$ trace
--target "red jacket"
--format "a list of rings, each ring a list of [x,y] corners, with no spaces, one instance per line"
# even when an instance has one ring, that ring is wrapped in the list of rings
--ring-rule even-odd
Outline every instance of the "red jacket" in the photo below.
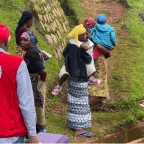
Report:
[[[0,76],[0,138],[12,137],[19,136],[23,136],[27,134],[27,130],[19,107],[17,92],[17,86],[16,77],[18,69],[23,59],[20,57],[4,53],[0,52],[0,65],[1,69]]]

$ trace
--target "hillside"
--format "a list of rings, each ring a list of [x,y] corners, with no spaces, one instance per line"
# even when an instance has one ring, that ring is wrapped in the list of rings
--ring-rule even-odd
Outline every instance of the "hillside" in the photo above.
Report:
[[[144,54],[144,47],[143,49],[144,41],[144,0],[138,0],[137,1],[131,0],[67,0],[60,0],[62,4],[65,2],[70,11],[69,13],[66,11],[70,26],[71,27],[79,23],[82,23],[84,18],[88,16],[96,17],[100,13],[105,13],[108,17],[108,21],[111,25],[115,27],[117,33],[117,37],[118,45],[113,51],[113,55],[108,61],[108,81],[110,92],[111,100],[100,110],[95,109],[92,111],[93,125],[91,131],[96,134],[97,137],[102,137],[110,133],[114,133],[117,129],[122,128],[127,124],[137,123],[137,124],[141,123],[144,115],[144,110],[139,106],[139,102],[144,96],[144,82],[143,84],[144,76],[144,64],[143,60]],[[91,141],[96,142],[96,139],[79,139],[75,138],[74,132],[70,131],[66,124],[67,105],[62,101],[66,99],[66,89],[65,85],[60,97],[53,97],[50,92],[55,84],[56,84],[58,72],[59,72],[62,60],[59,61],[54,55],[53,48],[48,42],[44,40],[43,35],[39,31],[35,24],[33,27],[33,31],[37,34],[39,42],[40,47],[52,54],[54,56],[46,64],[46,68],[47,68],[50,79],[48,83],[47,111],[47,116],[46,114],[48,131],[52,133],[60,133],[65,134],[69,136],[72,142],[80,142]],[[15,53],[16,49],[14,31],[19,18],[22,11],[30,8],[27,0],[0,0],[0,11],[1,15],[0,18],[0,22],[7,24],[10,28],[12,36],[12,39],[9,46],[9,53]]]

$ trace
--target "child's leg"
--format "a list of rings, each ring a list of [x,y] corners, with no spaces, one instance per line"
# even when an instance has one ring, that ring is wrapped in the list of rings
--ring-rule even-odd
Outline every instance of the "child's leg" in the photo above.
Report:
[[[88,64],[90,65],[86,65],[88,77],[89,77],[89,84],[100,84],[101,82],[101,80],[95,78],[95,74],[96,70],[94,64]]]
[[[63,75],[62,76],[59,80],[59,86],[63,86],[62,85],[69,77],[70,76],[66,73]]]
[[[52,94],[54,95],[58,95],[62,88],[62,84],[68,79],[69,75],[66,71],[65,68],[64,64],[60,71],[59,76],[59,80],[57,86],[53,89]]]
[[[97,61],[97,65],[99,68],[98,73],[99,77],[101,77],[103,81],[100,88],[101,89],[103,90],[103,96],[100,98],[102,105],[106,103],[110,98],[109,93],[108,83],[107,80],[108,76],[107,72],[108,74],[107,70],[108,72],[107,63],[105,57],[102,55]]]
[[[61,87],[63,83],[68,79],[69,75],[67,71],[66,70],[65,65],[63,65],[60,71],[59,76],[59,83],[58,83]]]

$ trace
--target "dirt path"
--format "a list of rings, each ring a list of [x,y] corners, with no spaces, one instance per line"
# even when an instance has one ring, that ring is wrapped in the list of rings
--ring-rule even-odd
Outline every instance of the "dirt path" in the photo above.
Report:
[[[106,15],[108,19],[108,23],[112,24],[112,26],[116,27],[119,20],[123,15],[124,13],[125,7],[121,4],[117,2],[114,1],[110,2],[106,2],[103,0],[79,0],[81,1],[81,5],[82,9],[86,11],[87,12],[87,16],[93,16],[91,17],[96,18],[96,16],[102,13]]]
[[[92,16],[90,17],[96,18],[98,14],[100,14],[102,13],[106,15],[108,20],[108,23],[113,26],[116,30],[117,32],[120,27],[123,29],[122,30],[120,36],[124,37],[125,36],[127,37],[128,35],[125,30],[125,26],[120,26],[119,23],[119,22],[121,18],[124,14],[125,8],[124,6],[114,1],[110,2],[104,2],[107,0],[80,0],[81,4],[81,6],[82,10],[86,11],[87,16]],[[106,138],[109,136],[105,136],[107,137],[100,139],[102,138],[93,137],[95,138],[87,138],[89,139],[84,138],[80,138],[76,137],[73,139],[73,143],[92,143],[101,142]],[[60,115],[66,115],[67,111],[67,109],[65,105],[63,106],[55,107],[55,105],[51,104],[49,104],[48,107],[48,109]],[[104,125],[99,124],[95,122],[94,121],[91,130],[94,131],[100,129],[106,130],[104,129],[106,129]],[[113,66],[115,65],[113,57],[108,60],[108,73],[110,76],[112,69],[113,71]],[[60,96],[62,101],[66,102],[67,100],[66,101],[67,96],[65,95],[67,90],[67,85],[66,85],[64,86],[63,87],[63,91],[61,91]],[[111,99],[114,99],[114,94],[110,91]],[[118,45],[119,43],[119,37],[117,37]],[[108,80],[110,79],[109,77]]]
[[[120,20],[123,15],[124,15],[125,8],[126,7],[121,4],[114,1],[108,2],[104,2],[107,0],[80,0],[81,4],[81,8],[85,11],[86,11],[87,16],[92,16],[90,17],[96,18],[97,16],[98,15],[102,13],[106,15],[108,20],[108,23],[114,27],[116,31],[120,28],[119,23]],[[102,142],[102,140],[96,137],[94,138],[87,139],[79,138],[75,138],[73,142],[79,143],[87,143],[98,142]],[[113,59],[109,59],[111,60],[108,60],[108,72],[109,78],[112,69],[113,69],[114,64]],[[121,28],[122,30],[120,36],[127,37],[128,35],[125,30],[125,28],[123,25]],[[92,129],[98,129],[98,124],[94,123]],[[111,100],[112,99],[113,99],[114,93],[113,95],[110,89]],[[119,44],[119,37],[117,37],[117,41]]]
[[[95,20],[96,18],[99,14],[105,14],[107,17],[107,22],[114,27],[117,32],[120,27],[119,24],[121,18],[124,14],[125,8],[127,8],[123,5],[115,1],[107,2],[105,1],[107,0],[80,0],[81,2],[81,6],[84,11],[86,11],[87,16],[92,16]],[[114,95],[108,87],[109,87],[107,83],[109,83],[109,78],[107,81],[107,77],[110,77],[111,70],[113,67],[113,58],[109,58],[107,62],[109,63],[105,65],[104,60],[101,60],[101,64],[99,64],[98,71],[98,75],[97,75],[99,79],[102,79],[102,83],[98,86],[97,87],[93,86],[89,86],[89,95],[91,96],[91,100],[93,104],[93,101],[95,101],[96,97],[93,96],[97,96],[103,97],[107,96],[110,96],[112,101],[112,95]],[[123,26],[122,29],[122,35],[123,37],[128,35],[125,31],[125,26]],[[117,37],[117,41],[119,44],[119,37]],[[107,67],[108,67],[108,72],[105,72]],[[110,90],[110,94],[109,92]]]

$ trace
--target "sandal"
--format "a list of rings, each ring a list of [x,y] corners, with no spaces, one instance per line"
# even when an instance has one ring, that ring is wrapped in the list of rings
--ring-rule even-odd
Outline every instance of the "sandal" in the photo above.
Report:
[[[101,83],[101,80],[99,79],[94,78],[96,77],[91,76],[89,79],[88,83],[91,84],[97,84],[97,85]]]
[[[81,137],[90,137],[88,138],[93,137],[95,136],[95,135],[87,131],[85,132],[80,134],[76,134],[76,136]]]

